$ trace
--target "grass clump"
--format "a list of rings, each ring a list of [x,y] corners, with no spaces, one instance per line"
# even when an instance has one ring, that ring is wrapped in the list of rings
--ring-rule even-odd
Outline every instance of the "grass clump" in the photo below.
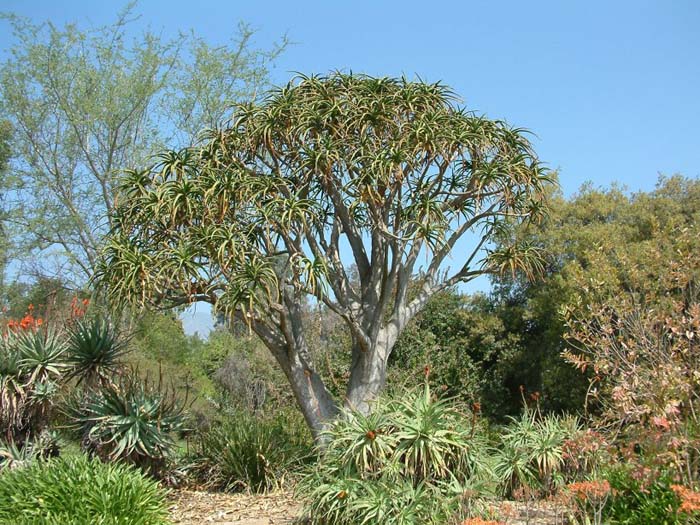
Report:
[[[193,453],[194,474],[207,488],[231,492],[242,491],[259,493],[281,488],[299,467],[313,457],[311,438],[300,414],[290,411],[282,411],[273,416],[255,414],[245,411],[235,411],[211,423],[211,428],[201,433]]]
[[[80,455],[71,457],[37,461],[24,468],[2,470],[0,474],[0,524],[15,525],[86,525],[163,525],[168,524],[166,494],[155,481],[145,478],[137,469],[120,463],[106,464],[95,458]]]

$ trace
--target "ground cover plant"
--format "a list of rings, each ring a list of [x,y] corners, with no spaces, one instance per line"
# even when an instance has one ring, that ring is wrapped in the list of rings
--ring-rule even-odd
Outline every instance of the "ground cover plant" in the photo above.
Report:
[[[155,481],[149,479],[136,469],[119,463],[104,463],[98,459],[79,455],[71,457],[37,461],[25,467],[0,471],[0,523],[11,525],[52,525],[56,524],[69,525],[101,524],[106,525],[164,525],[168,523],[167,516],[166,494]]]
[[[356,411],[349,411],[336,421],[324,435],[327,445],[318,463],[300,483],[299,493],[310,501],[305,511],[314,524],[384,523],[388,524],[430,523],[446,523],[455,511],[454,487],[489,477],[489,466],[486,461],[486,441],[468,414],[449,401],[434,399],[428,385],[406,395],[404,399],[380,399],[369,415]]]

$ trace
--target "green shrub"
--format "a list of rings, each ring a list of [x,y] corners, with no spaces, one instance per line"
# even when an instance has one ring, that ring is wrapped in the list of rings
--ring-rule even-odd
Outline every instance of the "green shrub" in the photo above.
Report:
[[[300,483],[298,491],[308,502],[306,512],[314,525],[340,525],[361,523],[404,524],[445,524],[458,509],[460,496],[467,487],[487,486],[491,476],[488,444],[474,417],[453,401],[433,398],[428,385],[405,396],[400,400],[379,400],[370,416],[351,411],[343,414],[324,435],[327,445],[321,458]]]
[[[612,495],[604,511],[604,516],[611,525],[617,524],[632,525],[680,525],[686,523],[685,518],[677,513],[680,503],[678,497],[670,488],[671,481],[664,476],[647,476],[643,467],[635,471],[629,466],[619,465],[608,470],[606,475],[612,490]]]
[[[211,424],[210,428],[199,435],[193,455],[196,476],[208,487],[215,490],[262,492],[282,487],[286,479],[305,462],[312,458],[312,444],[310,436],[303,420],[298,412],[280,412],[274,416],[257,416],[249,412],[236,411]]]
[[[54,459],[36,462],[25,468],[5,470],[0,473],[0,524],[15,525],[83,525],[88,524],[111,525],[155,525],[168,523],[165,493],[154,481],[144,478],[140,472],[123,464],[104,464],[95,458],[91,459],[82,456]]]
[[[128,352],[127,339],[121,336],[109,321],[100,317],[79,320],[74,326],[70,327],[68,342],[68,363],[72,366],[68,376],[77,378],[78,385],[83,382],[88,385],[92,385],[109,382],[110,378],[118,374],[124,367],[122,360]]]
[[[510,417],[510,423],[503,430],[495,457],[495,474],[501,486],[501,492],[507,496],[512,496],[514,492],[520,488],[539,490],[549,494],[565,483],[574,480],[567,478],[565,470],[565,443],[579,432],[578,424],[575,418],[549,415],[542,418],[537,410],[526,407],[519,419]]]
[[[57,332],[45,326],[33,326],[7,331],[0,339],[0,429],[5,440],[21,444],[26,440],[39,434],[48,424],[60,382],[63,378],[67,366],[64,357],[65,346]]]

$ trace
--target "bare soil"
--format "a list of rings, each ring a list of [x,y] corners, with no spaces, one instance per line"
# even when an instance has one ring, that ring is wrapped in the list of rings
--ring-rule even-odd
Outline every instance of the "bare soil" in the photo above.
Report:
[[[181,489],[173,491],[169,508],[171,520],[178,525],[291,525],[301,522],[298,518],[301,511],[301,505],[295,501],[291,493],[279,492],[261,495],[230,494]],[[509,525],[562,525],[567,522],[563,509],[548,502],[539,501],[527,504],[523,502],[498,502],[494,506],[503,521]]]
[[[289,525],[293,524],[301,509],[300,505],[295,501],[290,493],[279,492],[262,495],[230,494],[208,492],[189,490],[177,490],[172,493],[171,504],[169,508],[171,519],[175,525],[206,525],[210,524],[227,525]]]

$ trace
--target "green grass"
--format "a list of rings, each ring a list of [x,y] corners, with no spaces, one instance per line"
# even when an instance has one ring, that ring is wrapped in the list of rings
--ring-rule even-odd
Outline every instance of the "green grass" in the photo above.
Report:
[[[0,472],[0,525],[168,525],[166,494],[155,481],[145,478],[137,469],[121,464],[106,464],[83,455],[36,462],[25,468]]]

